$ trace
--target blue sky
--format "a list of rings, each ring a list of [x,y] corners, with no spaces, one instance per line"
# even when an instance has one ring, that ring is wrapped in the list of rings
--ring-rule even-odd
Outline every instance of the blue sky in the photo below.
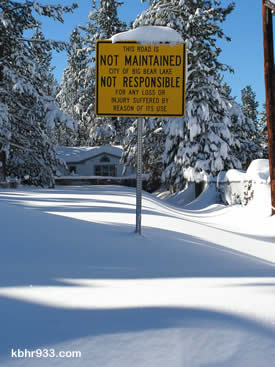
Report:
[[[223,51],[220,57],[221,61],[233,67],[235,71],[235,74],[226,73],[224,80],[232,87],[232,95],[237,97],[240,102],[240,92],[245,86],[250,85],[256,93],[256,97],[261,106],[265,101],[264,78],[263,55],[262,19],[261,10],[261,0],[236,0],[236,8],[228,17],[222,26],[226,34],[232,38],[232,42],[220,42],[219,44]],[[65,15],[65,23],[61,24],[53,21],[43,21],[44,25],[43,31],[48,38],[59,40],[68,40],[71,32],[74,26],[80,24],[85,25],[90,10],[92,1],[84,0],[75,1],[79,3],[79,8],[75,10],[74,14],[69,14]],[[142,5],[141,0],[124,0],[124,5],[119,8],[119,16],[128,23],[130,20],[134,20],[141,11],[148,7],[148,3]],[[66,53],[54,54],[53,64],[56,68],[55,73],[57,80],[60,81],[63,69],[66,67]],[[49,0],[44,0],[40,2],[56,4],[59,1]],[[229,0],[221,0],[223,7],[231,2]],[[61,3],[68,5],[73,2],[67,0]]]

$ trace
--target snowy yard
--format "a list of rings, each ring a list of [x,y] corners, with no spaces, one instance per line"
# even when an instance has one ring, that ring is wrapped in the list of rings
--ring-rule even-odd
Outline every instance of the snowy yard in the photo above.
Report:
[[[143,236],[135,235],[135,190],[123,187],[98,186],[77,188],[59,187],[53,190],[31,189],[2,189],[0,208],[1,222],[0,239],[1,245],[0,284],[0,366],[25,366],[138,367],[272,367],[275,362],[275,218],[268,217],[253,208],[231,207],[213,205],[200,210],[190,210],[173,207],[146,193],[143,198]],[[11,357],[11,350],[41,350],[48,351],[81,351],[81,358],[34,357],[24,358]]]

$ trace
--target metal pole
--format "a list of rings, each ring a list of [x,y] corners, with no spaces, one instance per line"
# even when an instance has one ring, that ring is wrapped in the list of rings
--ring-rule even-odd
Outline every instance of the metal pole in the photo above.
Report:
[[[271,215],[275,215],[275,81],[274,60],[273,37],[272,10],[265,6],[264,0],[262,0],[263,33],[264,53],[264,69],[265,79],[266,101],[267,122],[268,140],[269,158],[270,176],[271,194],[271,198],[272,210]]]
[[[138,118],[137,121],[137,164],[136,185],[136,233],[140,235],[141,235],[141,223],[142,201],[142,138],[143,122],[143,118]]]

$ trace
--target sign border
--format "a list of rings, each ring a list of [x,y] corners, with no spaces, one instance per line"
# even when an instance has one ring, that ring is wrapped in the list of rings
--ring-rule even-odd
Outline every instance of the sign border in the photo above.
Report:
[[[124,117],[153,117],[151,118],[158,117],[185,117],[186,91],[186,82],[187,60],[186,42],[182,43],[183,47],[183,57],[184,61],[183,70],[183,87],[182,110],[182,114],[167,114],[161,113],[157,114],[151,114],[141,113],[139,114],[135,113],[131,114],[127,113],[125,114],[117,113],[102,113],[98,112],[98,100],[99,100],[98,96],[99,90],[98,86],[99,82],[99,71],[98,73],[99,64],[98,60],[99,56],[99,51],[98,53],[100,43],[112,43],[112,40],[98,40],[96,43],[96,66],[95,70],[96,74],[95,82],[95,112],[96,116]],[[139,44],[135,41],[120,41],[116,43],[123,44]],[[169,45],[169,43],[161,43],[158,45]],[[180,44],[175,44],[176,46]],[[171,47],[174,45],[172,44]]]

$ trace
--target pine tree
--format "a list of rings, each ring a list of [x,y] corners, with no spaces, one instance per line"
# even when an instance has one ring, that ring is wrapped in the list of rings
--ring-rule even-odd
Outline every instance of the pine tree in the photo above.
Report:
[[[67,54],[67,67],[63,72],[61,84],[59,93],[57,95],[57,101],[59,102],[61,110],[77,122],[77,131],[75,132],[61,126],[58,129],[58,141],[60,145],[80,145],[82,138],[82,130],[89,130],[82,126],[82,115],[83,111],[80,99],[85,91],[85,86],[84,88],[85,81],[83,78],[84,71],[88,67],[89,57],[87,50],[84,46],[84,40],[77,26],[75,27],[71,34]],[[84,140],[85,140],[85,145],[88,145],[89,133],[88,133]]]
[[[261,150],[258,139],[254,138],[258,135],[255,123],[254,124],[253,120],[246,116],[242,107],[238,102],[237,104],[236,97],[231,97],[231,88],[225,83],[223,83],[220,88],[220,92],[226,99],[228,103],[228,109],[226,113],[231,123],[230,127],[230,131],[233,137],[234,144],[232,146],[232,152],[237,158],[240,162],[242,168],[246,168],[252,160],[261,156]],[[219,78],[221,82],[223,78]]]
[[[36,83],[40,91],[43,95],[44,109],[43,119],[41,121],[41,125],[46,134],[50,139],[51,142],[55,145],[59,143],[58,134],[62,131],[67,133],[66,138],[64,135],[63,139],[71,140],[70,137],[74,132],[75,121],[69,117],[69,115],[65,110],[65,114],[60,111],[60,107],[56,101],[56,95],[59,90],[59,86],[52,73],[54,69],[51,65],[52,57],[52,51],[49,44],[46,42],[42,32],[37,29],[32,38],[34,40],[40,40],[43,42],[32,42],[30,45],[30,49],[34,63],[36,79]]]
[[[92,140],[90,135],[92,126],[96,117],[95,114],[95,68],[94,64],[89,64],[80,72],[80,77],[82,81],[82,86],[81,91],[78,96],[78,100],[77,107],[81,115],[80,119],[77,123],[77,129],[76,146],[89,146],[93,145]]]
[[[245,115],[252,120],[255,124],[256,125],[257,124],[258,110],[259,103],[256,100],[256,93],[251,89],[253,88],[249,85],[242,89],[241,92],[242,108]]]
[[[260,112],[260,116],[258,124],[259,128],[262,133],[266,134],[267,137],[267,117],[266,108],[266,104],[263,104],[262,107],[262,111]]]
[[[86,28],[84,28],[88,45],[93,53],[95,50],[96,41],[109,39],[113,35],[126,30],[126,24],[118,18],[117,8],[124,3],[113,0],[100,0],[99,2],[93,0],[92,10],[89,15],[89,21]],[[91,126],[90,133],[91,141],[93,145],[100,145],[117,143],[121,143],[121,138],[119,135],[119,123],[117,118],[113,117],[99,117],[95,118],[95,116],[86,113],[84,116],[84,121]],[[90,104],[88,108],[90,112],[94,108]],[[93,100],[91,104],[95,104]],[[98,2],[99,6],[96,6]],[[93,90],[94,92],[94,85]]]
[[[248,158],[246,164],[247,166],[253,159],[262,158],[263,154],[261,146],[262,144],[262,139],[259,125],[258,116],[258,108],[259,104],[256,100],[256,93],[253,91],[251,86],[247,86],[241,90],[242,110],[246,118],[246,123],[247,127],[246,132],[246,143],[247,141],[246,147],[248,147]],[[242,131],[240,132],[241,139],[243,137]]]
[[[97,40],[108,39],[114,34],[126,30],[126,24],[120,21],[117,12],[117,8],[123,3],[113,0],[102,0],[98,1],[92,0],[92,10],[89,14],[89,20],[86,26],[80,26],[73,31],[71,35],[68,54],[68,67],[64,70],[61,85],[61,89],[57,97],[62,110],[68,114],[77,121],[77,132],[70,143],[68,139],[63,143],[80,146],[86,145],[121,144],[122,139],[120,134],[121,130],[120,118],[95,117],[95,46]],[[64,130],[60,135],[59,141],[64,140]]]
[[[165,151],[163,156],[165,168],[163,175],[163,179],[167,185],[175,190],[180,189],[185,186],[185,180],[200,181],[204,176],[215,175],[222,170],[235,167],[240,168],[240,162],[233,152],[233,148],[236,143],[230,130],[232,122],[227,115],[230,105],[226,97],[221,94],[218,74],[227,70],[231,71],[230,67],[219,62],[218,57],[221,50],[216,44],[217,38],[224,38],[230,40],[224,34],[218,23],[224,21],[234,8],[233,2],[223,9],[218,1],[192,0],[153,0],[149,9],[141,14],[134,23],[134,27],[153,25],[169,26],[177,31],[187,40],[188,57],[186,116],[182,119],[169,119],[165,129],[166,137]]]
[[[7,166],[8,174],[16,176],[20,178],[28,176],[28,182],[32,184],[53,186],[55,173],[58,161],[57,161],[54,147],[49,137],[48,132],[57,121],[64,123],[73,121],[62,114],[51,95],[53,91],[53,84],[50,80],[49,65],[50,56],[49,52],[52,47],[58,50],[64,49],[65,45],[54,41],[45,41],[41,33],[35,31],[35,38],[29,39],[24,39],[24,30],[37,29],[41,26],[33,14],[33,10],[42,15],[54,18],[63,22],[62,13],[72,11],[76,6],[69,7],[45,5],[34,2],[21,3],[13,1],[0,1],[0,7],[2,11],[0,19],[0,65],[1,69],[0,90],[0,104],[4,117],[0,121],[0,136],[2,143],[2,148],[8,157]]]
[[[89,21],[86,30],[87,38],[90,39],[90,44],[93,51],[95,51],[95,47],[96,41],[101,40],[106,40],[110,38],[115,34],[125,31],[127,27],[125,23],[120,20],[118,16],[117,8],[124,3],[114,0],[98,0],[100,1],[92,0],[92,10],[89,15]]]
[[[164,131],[165,121],[158,118],[145,118],[143,125],[142,154],[143,173],[147,174],[147,191],[154,191],[161,186],[161,177],[163,170],[163,162],[162,158],[164,150],[165,140],[165,135]],[[124,152],[123,155],[123,162],[126,168],[128,166],[136,168],[137,164],[137,120],[127,119],[128,126],[123,143]]]
[[[238,159],[241,163],[241,167],[245,169],[247,168],[252,160],[262,157],[262,151],[259,138],[259,133],[252,119],[248,118],[242,110],[242,106],[238,104],[235,100],[231,99],[230,104],[229,102],[230,107],[228,112],[228,116],[232,123],[231,128],[231,132],[234,138],[235,143],[232,149],[233,153]]]
[[[232,90],[230,86],[225,82],[223,82],[223,76],[219,75],[217,75],[217,79],[218,83],[220,86],[220,93],[226,98],[230,100],[236,100],[236,97],[232,97]]]
[[[266,104],[263,104],[262,109],[260,113],[260,117],[258,122],[258,126],[261,139],[261,146],[263,154],[263,158],[268,159],[269,155],[268,150],[268,142],[267,123]]]

